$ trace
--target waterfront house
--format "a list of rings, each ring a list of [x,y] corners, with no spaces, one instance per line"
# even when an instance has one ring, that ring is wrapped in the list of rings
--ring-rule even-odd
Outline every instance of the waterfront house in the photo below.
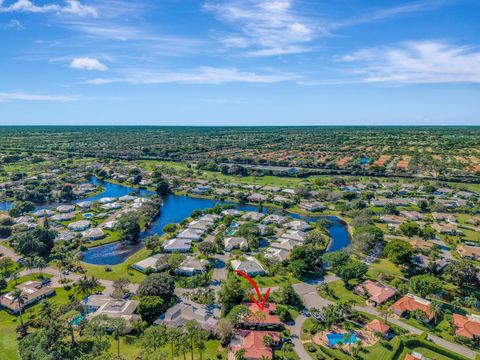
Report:
[[[83,238],[84,238],[91,241],[102,239],[106,236],[104,232],[100,229],[98,228],[94,228],[86,230],[82,234]]]
[[[190,251],[192,244],[191,240],[187,239],[183,239],[175,238],[174,239],[166,240],[163,244],[163,250],[166,252],[186,252]]]
[[[146,273],[147,269],[151,269],[153,271],[160,271],[165,270],[168,266],[166,259],[167,259],[167,255],[163,254],[156,254],[137,262],[130,266],[133,268],[141,272],[142,272]]]

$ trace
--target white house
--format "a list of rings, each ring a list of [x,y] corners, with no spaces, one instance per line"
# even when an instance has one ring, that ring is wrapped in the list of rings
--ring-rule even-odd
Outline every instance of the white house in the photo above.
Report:
[[[193,256],[188,256],[179,266],[175,271],[176,274],[181,275],[192,276],[196,274],[202,273],[205,271],[208,264],[208,260],[202,259],[198,259],[197,257]]]
[[[57,212],[62,213],[69,213],[74,211],[75,209],[76,208],[72,205],[61,205],[56,208]]]
[[[105,237],[105,233],[100,229],[98,228],[94,228],[92,229],[86,230],[86,231],[82,233],[83,238],[87,239],[91,241],[92,241],[104,238]]]
[[[238,248],[243,250],[248,249],[248,241],[243,237],[229,237],[224,239],[224,246],[226,251],[230,251],[234,249],[234,248]]]
[[[74,231],[84,231],[90,227],[90,221],[86,220],[81,220],[79,221],[70,223],[68,226],[68,229]]]
[[[179,239],[187,239],[193,241],[199,241],[201,240],[201,236],[205,233],[204,232],[203,230],[190,229],[188,228],[183,230],[177,235],[178,240]]]
[[[166,252],[186,252],[190,251],[192,245],[191,240],[187,239],[183,239],[175,238],[174,239],[166,240],[163,245],[163,250]]]
[[[247,256],[244,260],[235,260],[231,261],[231,266],[233,270],[238,270],[243,272],[250,276],[263,275],[265,274],[265,270],[257,259],[251,256]]]

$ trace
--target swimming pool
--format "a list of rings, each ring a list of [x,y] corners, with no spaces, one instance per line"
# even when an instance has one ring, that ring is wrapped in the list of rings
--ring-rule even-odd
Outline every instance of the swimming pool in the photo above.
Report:
[[[93,214],[91,213],[87,213],[83,214],[84,217],[88,219],[89,219],[93,217]]]
[[[230,229],[226,231],[226,235],[231,236],[233,236],[236,232],[236,230],[232,229]]]
[[[344,344],[353,344],[358,342],[358,340],[354,333],[352,332],[349,338],[345,340],[345,334],[339,333],[330,333],[326,334],[327,340],[328,338],[329,345],[334,346],[338,343],[340,342]]]

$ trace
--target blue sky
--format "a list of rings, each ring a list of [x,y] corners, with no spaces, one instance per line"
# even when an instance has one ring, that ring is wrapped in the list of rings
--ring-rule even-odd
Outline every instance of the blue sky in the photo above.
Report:
[[[476,0],[378,1],[370,0],[167,0],[149,1],[101,0],[0,0],[0,124],[141,125],[480,125],[480,2]]]

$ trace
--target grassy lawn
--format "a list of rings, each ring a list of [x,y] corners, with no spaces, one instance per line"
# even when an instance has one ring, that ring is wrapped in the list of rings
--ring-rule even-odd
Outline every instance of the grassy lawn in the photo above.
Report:
[[[145,279],[146,275],[129,267],[131,265],[150,256],[151,255],[151,251],[145,248],[143,248],[131,256],[124,262],[120,264],[116,265],[111,265],[107,266],[103,265],[95,265],[84,263],[82,261],[82,265],[86,272],[87,276],[94,276],[100,279],[110,280],[113,281],[121,277],[127,277],[131,283],[139,283]],[[111,271],[106,271],[105,268],[111,269]]]
[[[380,274],[389,275],[402,278],[404,277],[402,273],[398,267],[390,261],[387,259],[379,259],[379,260],[371,265],[367,275],[372,278],[377,279]]]
[[[19,317],[10,314],[3,310],[0,310],[0,358],[3,359],[14,360],[19,359],[18,350],[18,343],[16,339],[17,335],[15,329],[20,323]],[[50,298],[52,302],[59,305],[69,303],[70,301],[69,296],[74,294],[73,288],[67,290],[63,288],[55,288],[55,294]],[[24,321],[34,319],[38,314],[40,307],[40,303],[36,303],[36,304],[25,309],[23,316]],[[35,278],[31,275],[30,275],[19,278],[18,284]],[[15,285],[15,281],[10,281],[7,286],[7,290],[11,290]],[[47,278],[51,275],[43,275]],[[34,274],[38,276],[39,274]]]
[[[286,275],[264,276],[258,276],[254,278],[254,279],[260,287],[269,287],[280,286],[290,284],[300,283],[301,281],[298,279],[289,274],[284,274]]]
[[[321,293],[321,296],[333,301],[347,301],[351,300],[358,305],[365,305],[365,299],[357,295],[351,290],[346,289],[342,280],[338,280],[328,284],[329,290],[330,288],[331,293],[330,295],[324,292]]]

